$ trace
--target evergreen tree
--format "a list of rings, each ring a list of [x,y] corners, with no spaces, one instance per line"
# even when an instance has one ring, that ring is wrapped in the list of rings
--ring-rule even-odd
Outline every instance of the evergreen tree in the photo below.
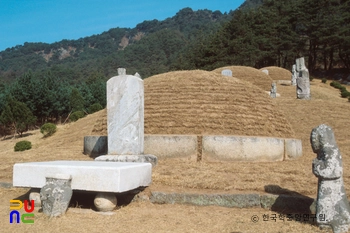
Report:
[[[38,103],[39,105],[37,108],[41,110],[40,115],[46,118],[53,118],[57,120],[63,115],[68,115],[70,108],[69,102],[70,98],[70,94],[71,90],[69,84],[66,82],[61,80],[50,72],[48,72],[40,81],[39,85],[41,97],[41,99]]]
[[[10,97],[8,99],[3,111],[2,112],[0,116],[0,123],[6,126],[6,127],[10,127],[14,129],[14,131],[22,136],[22,133],[28,130],[29,126],[35,124],[36,120],[35,116],[31,113],[30,109],[23,103],[16,100]]]
[[[80,92],[77,88],[73,88],[71,93],[70,100],[70,107],[72,112],[81,111],[85,110],[84,109],[84,99]]]
[[[338,46],[339,56],[341,60],[344,64],[347,69],[350,70],[350,27],[348,26],[350,21],[350,1],[348,0],[341,0],[340,2],[341,4],[339,8],[339,13],[337,14],[341,14],[341,23],[337,26],[340,26],[339,31],[339,44]]]
[[[101,75],[102,74],[96,73],[90,76],[86,82],[86,83],[93,98],[92,104],[94,104],[98,103],[104,108],[106,105],[106,78]]]

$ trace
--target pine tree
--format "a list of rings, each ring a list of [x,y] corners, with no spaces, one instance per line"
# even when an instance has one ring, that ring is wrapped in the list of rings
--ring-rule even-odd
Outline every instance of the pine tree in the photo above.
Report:
[[[6,126],[14,129],[15,134],[17,133],[21,135],[22,137],[22,133],[28,130],[29,126],[35,124],[36,120],[36,118],[25,104],[14,99],[10,97],[7,102],[0,116],[0,123]]]
[[[84,99],[81,94],[77,88],[73,88],[71,93],[70,100],[70,107],[72,112],[79,111],[83,111],[84,109]]]

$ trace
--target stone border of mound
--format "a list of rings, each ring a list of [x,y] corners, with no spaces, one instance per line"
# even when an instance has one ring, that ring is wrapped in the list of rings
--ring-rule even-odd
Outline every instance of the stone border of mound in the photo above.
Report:
[[[144,153],[156,155],[159,159],[166,158],[183,158],[192,160],[217,161],[228,161],[235,162],[240,161],[263,162],[271,162],[288,160],[292,160],[302,156],[302,142],[298,139],[263,137],[253,137],[226,135],[145,135],[144,142]],[[84,141],[84,154],[94,158],[100,155],[104,155],[107,145],[106,140],[99,140],[98,137],[107,137],[105,136],[85,136]],[[86,148],[95,148],[99,150],[93,151],[89,150]],[[92,145],[92,143],[99,143],[104,142],[104,144]],[[90,141],[89,137],[95,139]]]
[[[300,195],[296,196],[283,194],[251,194],[207,194],[185,193],[169,193],[154,191],[152,191],[149,198],[151,203],[158,204],[185,204],[201,206],[211,206],[209,205],[236,208],[246,208],[259,207],[272,210],[277,212],[300,213],[308,213],[312,212],[312,206],[315,200],[309,197]]]
[[[203,136],[202,148],[202,159],[210,161],[212,160],[217,161],[240,161],[263,162],[271,162],[296,159],[302,155],[302,144],[301,140],[295,139],[289,139],[266,137],[254,137],[232,136]]]

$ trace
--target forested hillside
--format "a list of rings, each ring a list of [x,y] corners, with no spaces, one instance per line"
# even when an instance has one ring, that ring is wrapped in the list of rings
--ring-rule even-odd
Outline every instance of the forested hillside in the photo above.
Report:
[[[192,68],[211,69],[231,64],[251,66],[258,68],[274,65],[290,69],[294,63],[296,57],[305,56],[308,67],[311,72],[319,69],[328,71],[337,68],[345,68],[350,69],[350,0],[264,0],[262,5],[246,10],[240,10],[235,13],[233,19],[210,38],[196,45],[184,54],[183,63],[192,63]]]

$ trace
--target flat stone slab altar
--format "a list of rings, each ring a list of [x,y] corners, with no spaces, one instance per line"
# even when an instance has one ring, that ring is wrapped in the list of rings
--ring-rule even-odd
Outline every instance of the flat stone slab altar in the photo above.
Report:
[[[45,162],[15,163],[13,170],[13,187],[21,187],[42,188],[45,184],[46,181],[45,177],[55,174],[68,174],[72,176],[71,188],[74,190],[79,190],[117,193],[132,190],[141,187],[149,186],[151,183],[152,165],[149,163],[113,162],[91,161],[49,161]]]

